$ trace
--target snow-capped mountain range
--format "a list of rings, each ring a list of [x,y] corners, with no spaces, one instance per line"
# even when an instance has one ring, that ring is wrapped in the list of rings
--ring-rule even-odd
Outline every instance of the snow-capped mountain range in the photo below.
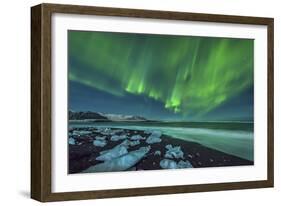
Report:
[[[103,121],[146,121],[148,120],[143,117],[132,115],[113,114],[108,114],[97,112],[93,112],[89,111],[85,112],[79,112],[69,111],[69,120],[84,120]]]

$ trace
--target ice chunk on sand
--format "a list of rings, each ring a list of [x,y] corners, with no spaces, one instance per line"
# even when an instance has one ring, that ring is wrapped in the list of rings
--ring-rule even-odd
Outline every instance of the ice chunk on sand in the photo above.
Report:
[[[150,136],[151,136],[155,137],[160,138],[162,134],[161,131],[153,131]]]
[[[129,146],[134,146],[140,144],[140,141],[139,140],[131,141],[127,139],[123,141],[120,145],[126,146],[127,149]]]
[[[140,135],[134,135],[130,137],[130,140],[142,140],[146,138],[144,137],[143,137]]]
[[[106,138],[106,136],[96,136],[95,139],[98,140],[105,140]]]
[[[102,139],[97,139],[93,141],[93,145],[97,146],[98,147],[103,147],[107,144],[106,140]]]
[[[128,153],[127,149],[127,145],[123,145],[122,143],[118,145],[111,149],[104,151],[100,152],[100,156],[97,157],[96,160],[103,161],[108,161],[123,155]]]
[[[167,159],[164,159],[160,161],[160,167],[164,169],[176,169],[177,167],[177,163],[175,161]]]
[[[104,130],[104,128],[96,128],[96,130],[95,131],[99,133],[103,132]]]
[[[166,145],[166,147],[165,148],[169,151],[166,151],[165,156],[165,158],[179,158],[183,159],[183,157],[184,153],[182,151],[180,146],[176,146],[174,147],[171,145]]]
[[[124,139],[128,138],[127,137],[126,135],[114,135],[111,137],[111,141],[118,141]]]
[[[113,132],[111,133],[116,133],[114,134],[119,133],[125,131],[122,129],[116,129],[111,131]]]
[[[158,150],[154,152],[155,157],[156,155],[160,156],[161,155],[161,151]]]
[[[150,146],[146,147],[142,147],[137,150],[133,151],[130,152],[124,155],[114,159],[92,166],[82,172],[82,173],[97,172],[105,172],[118,171],[122,171],[127,170],[132,167],[142,159],[150,150]]]
[[[180,160],[178,163],[177,167],[180,168],[193,168],[192,164],[187,160],[186,161]]]
[[[160,138],[162,134],[161,133],[160,131],[153,131],[151,135],[146,139],[146,143],[150,144],[157,143],[161,142],[161,138]]]
[[[98,131],[99,132],[103,135],[112,135],[115,133],[113,132],[112,131],[110,128],[99,128]]]
[[[71,138],[68,139],[68,143],[72,145],[75,145],[75,139],[71,137]]]
[[[109,128],[105,128],[104,127],[103,132],[111,132],[111,129]]]
[[[181,160],[177,163],[176,161],[168,159],[164,159],[160,161],[160,167],[164,169],[176,169],[189,168],[193,168],[193,167],[189,161],[187,160],[185,161]]]
[[[129,141],[129,145],[131,146],[135,146],[141,143],[140,142],[139,140],[134,140],[136,141]]]
[[[91,134],[92,132],[91,131],[83,130],[75,130],[71,133],[76,136]]]
[[[126,147],[127,149],[130,145],[130,141],[127,139],[126,139],[121,143],[118,145],[122,145]]]

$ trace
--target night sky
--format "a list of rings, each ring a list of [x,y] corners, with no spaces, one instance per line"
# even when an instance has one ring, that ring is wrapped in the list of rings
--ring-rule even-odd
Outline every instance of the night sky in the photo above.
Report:
[[[253,55],[254,41],[247,39],[238,39],[184,36],[140,34],[101,32],[68,31],[68,60],[69,82],[69,109],[76,111],[91,111],[107,113],[137,115],[156,120],[190,121],[233,120],[253,120]]]

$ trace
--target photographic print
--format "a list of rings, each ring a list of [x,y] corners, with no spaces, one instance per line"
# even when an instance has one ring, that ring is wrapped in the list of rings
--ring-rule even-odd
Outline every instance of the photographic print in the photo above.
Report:
[[[254,39],[248,39],[150,34],[68,30],[68,173],[84,173],[174,169],[254,165],[254,81],[253,77],[254,65]]]
[[[31,198],[42,202],[169,194],[273,187],[274,181],[274,19],[265,17],[241,16],[201,13],[132,9],[44,3],[31,7],[31,191]]]

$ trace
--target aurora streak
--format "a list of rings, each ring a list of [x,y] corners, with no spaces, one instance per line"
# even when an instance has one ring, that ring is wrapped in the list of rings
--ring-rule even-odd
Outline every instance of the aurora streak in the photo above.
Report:
[[[205,37],[182,36],[122,33],[99,32],[68,31],[68,50],[69,80],[119,98],[131,95],[144,97],[159,103],[167,111],[184,117],[193,116],[203,116],[225,104],[232,99],[237,97],[249,89],[253,88],[254,40],[246,39],[240,39]],[[251,91],[249,95],[254,95]]]

